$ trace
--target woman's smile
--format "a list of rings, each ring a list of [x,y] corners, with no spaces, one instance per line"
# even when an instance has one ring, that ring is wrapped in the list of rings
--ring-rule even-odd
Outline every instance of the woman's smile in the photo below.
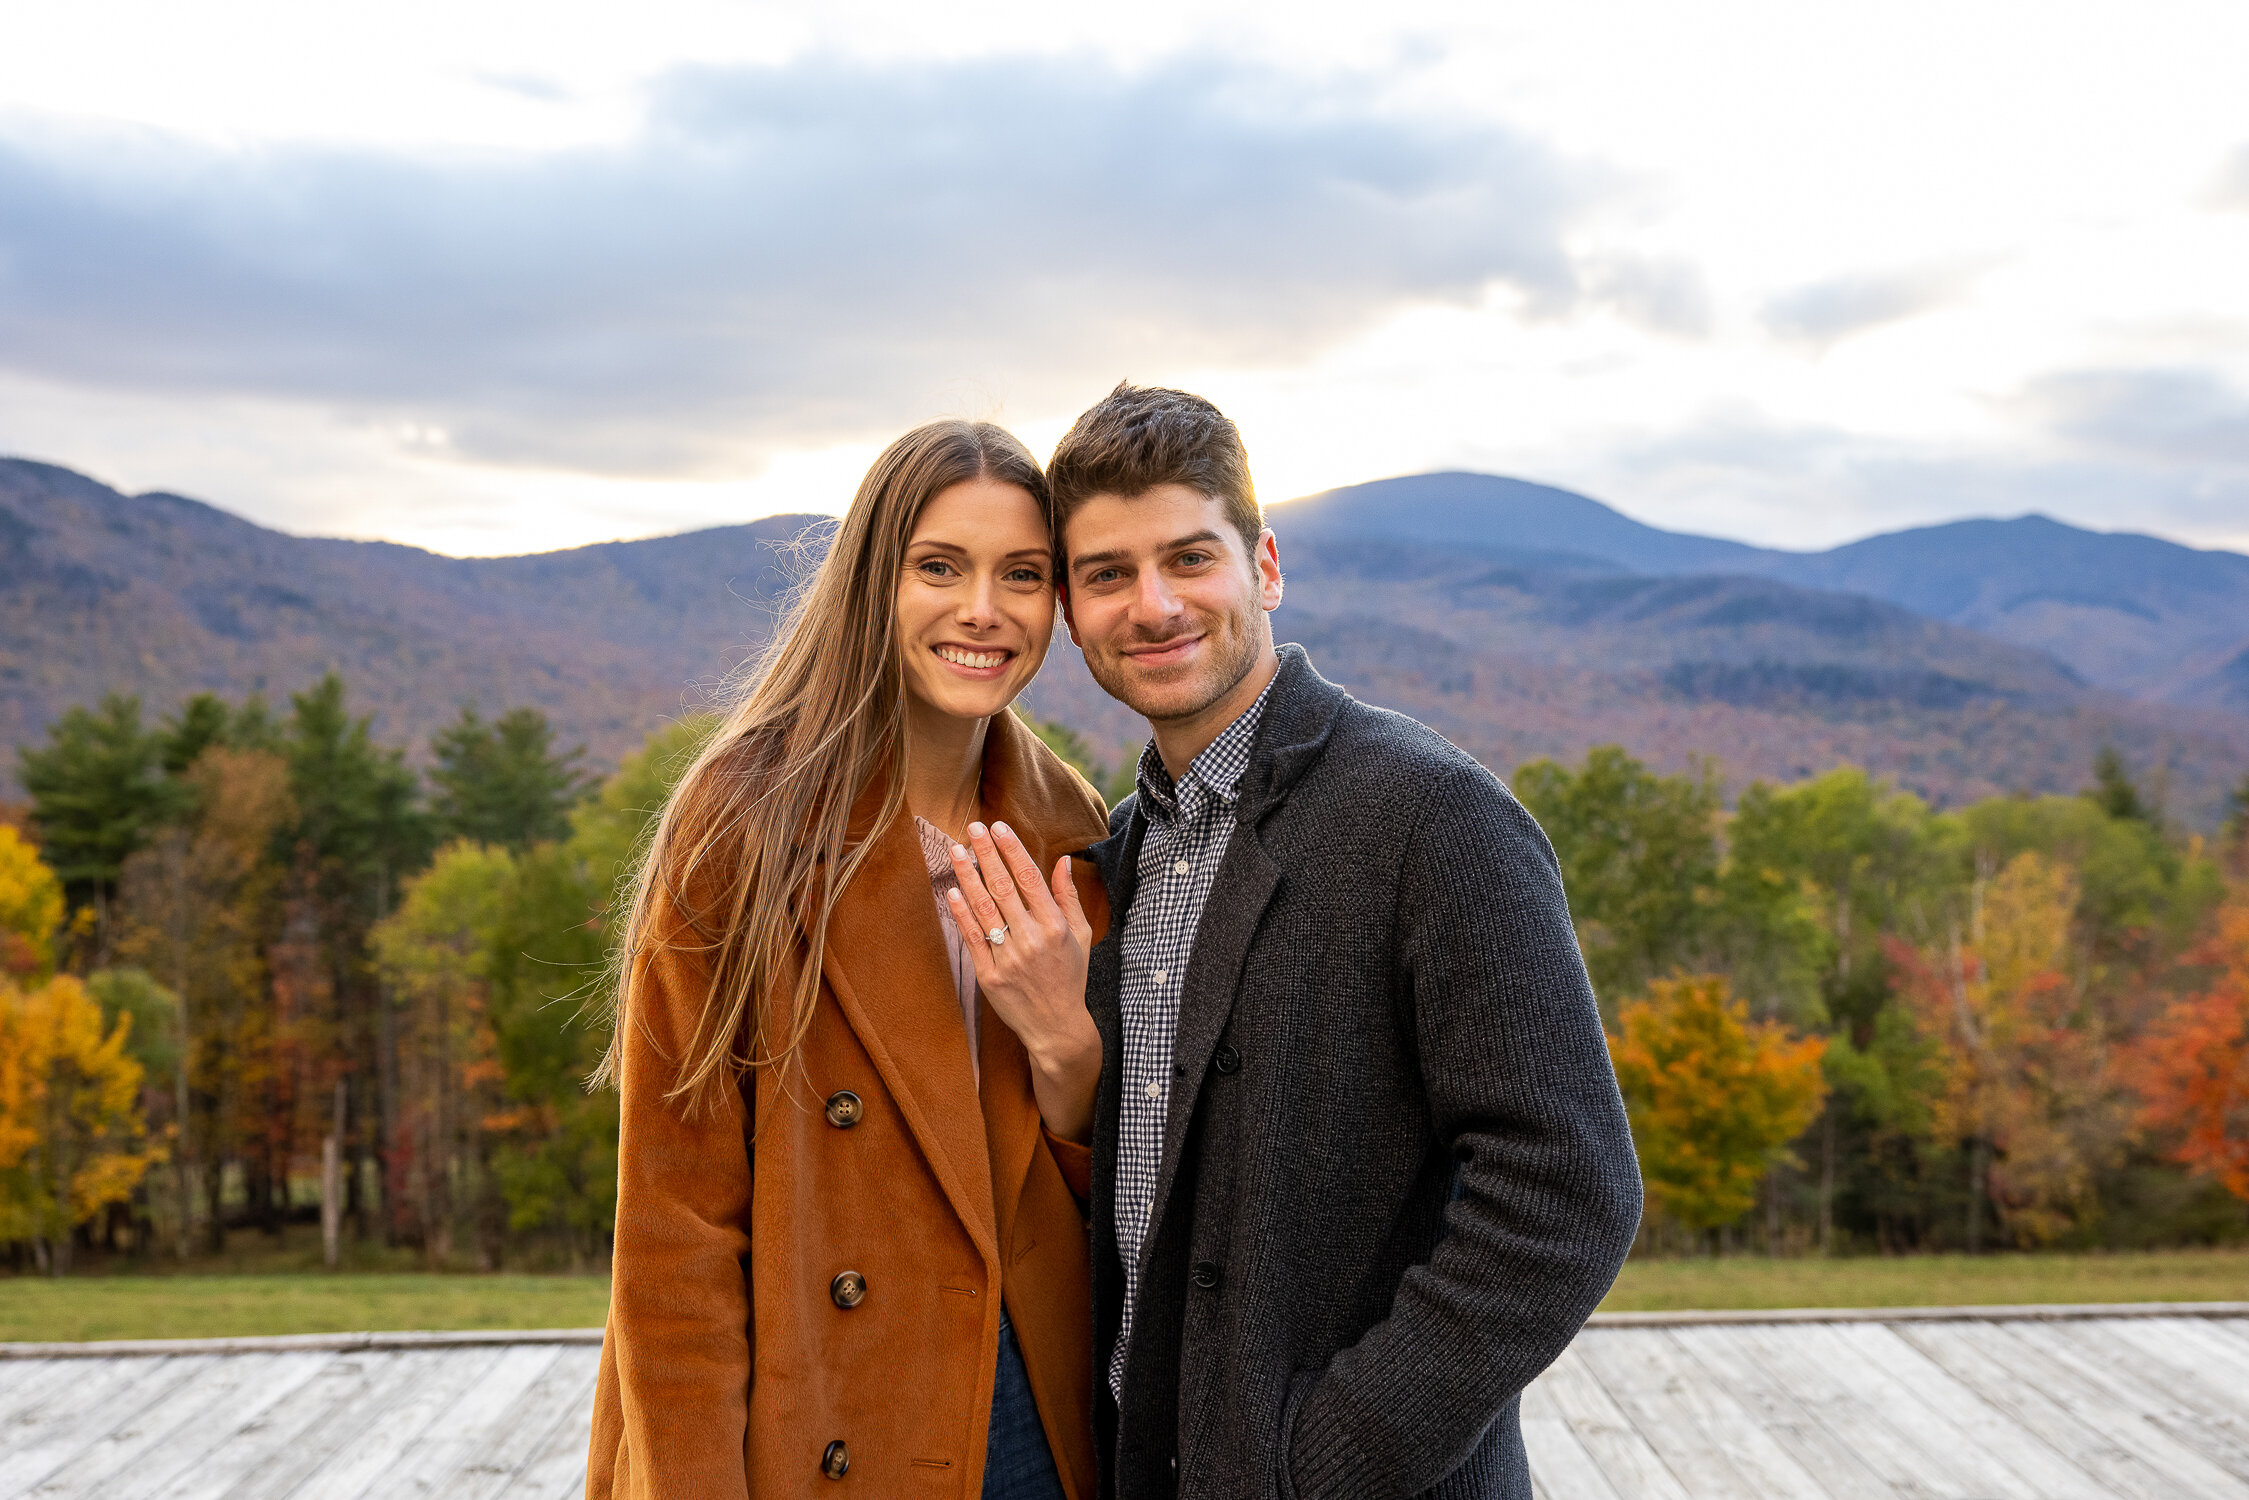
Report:
[[[942,643],[931,648],[938,657],[963,673],[979,680],[986,680],[1001,675],[1016,654],[1013,650],[985,648],[980,649],[947,643]]]

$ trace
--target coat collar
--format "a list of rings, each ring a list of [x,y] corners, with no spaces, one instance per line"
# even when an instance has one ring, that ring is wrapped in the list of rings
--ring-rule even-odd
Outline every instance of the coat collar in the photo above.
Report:
[[[969,1058],[968,1041],[917,832],[903,808],[881,828],[872,828],[887,791],[887,776],[877,775],[854,804],[854,833],[865,838],[865,857],[835,906],[822,966],[830,988],[970,1234],[989,1257],[997,1258],[1000,1226],[995,1215],[994,1173],[1013,1174],[1019,1157],[1026,1161],[1039,1131],[1036,1111],[993,1109],[989,1132]],[[984,822],[1006,821],[1045,870],[1059,854],[1081,850],[1103,830],[1098,797],[1010,711],[994,716],[987,731],[979,808]],[[1028,1098],[1028,1064],[1020,1045],[993,1019],[983,1026],[984,1089],[996,1102],[1003,1089]]]
[[[1337,715],[1349,696],[1343,689],[1319,676],[1303,646],[1291,642],[1278,647],[1279,666],[1252,750],[1251,763],[1240,784],[1237,817],[1241,823],[1254,823],[1283,799],[1291,786],[1325,749]]]

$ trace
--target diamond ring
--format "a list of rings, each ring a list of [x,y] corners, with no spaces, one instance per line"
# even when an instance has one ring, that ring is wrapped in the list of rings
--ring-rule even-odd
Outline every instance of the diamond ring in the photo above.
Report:
[[[990,944],[997,946],[1004,943],[1008,930],[1005,925],[999,925],[992,928],[985,934]]]

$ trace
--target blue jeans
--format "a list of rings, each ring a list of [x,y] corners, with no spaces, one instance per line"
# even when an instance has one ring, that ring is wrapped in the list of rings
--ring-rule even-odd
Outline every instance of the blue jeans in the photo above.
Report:
[[[1054,1459],[1041,1425],[1015,1335],[1003,1307],[1000,1327],[998,1359],[981,1500],[1062,1500],[1063,1493]]]

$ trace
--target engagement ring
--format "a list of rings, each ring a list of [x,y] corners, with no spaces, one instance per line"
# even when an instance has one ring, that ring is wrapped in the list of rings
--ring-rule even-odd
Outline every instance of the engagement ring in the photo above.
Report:
[[[1008,931],[1007,926],[1002,925],[991,928],[986,934],[988,941],[996,947],[1004,942]]]

